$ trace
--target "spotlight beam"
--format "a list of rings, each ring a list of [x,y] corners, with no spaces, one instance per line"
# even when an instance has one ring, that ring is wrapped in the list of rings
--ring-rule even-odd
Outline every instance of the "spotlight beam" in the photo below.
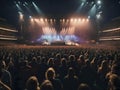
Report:
[[[24,6],[30,14],[33,14],[31,10],[30,10],[28,6],[26,6],[26,1],[24,5]]]
[[[16,4],[16,6],[18,9],[18,10],[23,12],[23,11],[19,4]]]
[[[81,4],[76,11],[78,13],[79,13],[85,4],[85,2],[82,2]]]
[[[36,4],[34,3],[36,2],[32,2],[32,3],[38,14],[43,14]]]
[[[97,15],[96,14],[97,9],[96,4],[94,4],[88,13],[90,17],[91,16]]]

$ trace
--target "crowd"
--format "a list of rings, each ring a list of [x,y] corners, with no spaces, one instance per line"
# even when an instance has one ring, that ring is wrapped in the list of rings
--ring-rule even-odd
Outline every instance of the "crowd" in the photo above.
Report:
[[[18,48],[10,47],[12,48],[4,47],[0,47],[0,90],[120,90],[120,51],[115,49],[109,49],[91,48],[71,47],[57,47],[51,46],[53,47],[43,47],[45,48],[40,47],[36,48],[32,47],[28,48]]]

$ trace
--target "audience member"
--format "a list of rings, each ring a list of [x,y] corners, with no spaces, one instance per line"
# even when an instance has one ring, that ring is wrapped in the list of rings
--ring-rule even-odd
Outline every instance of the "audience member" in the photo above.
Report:
[[[26,85],[26,90],[40,90],[38,79],[34,76],[32,76],[27,80]]]

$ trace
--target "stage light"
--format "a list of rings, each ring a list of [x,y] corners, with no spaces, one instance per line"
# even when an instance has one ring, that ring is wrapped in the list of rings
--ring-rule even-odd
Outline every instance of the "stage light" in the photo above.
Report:
[[[97,19],[100,19],[101,17],[100,13],[99,12],[96,16]]]
[[[31,17],[33,16],[29,16],[31,22],[32,22],[35,20]]]
[[[47,19],[45,19],[45,22],[47,22]]]
[[[77,19],[74,19],[74,22],[77,22]]]
[[[24,7],[26,8],[29,13],[29,14],[33,14],[31,10],[27,5],[27,3],[24,3]]]
[[[21,7],[17,4],[16,3],[16,7],[17,7],[19,11],[23,11]]]
[[[43,22],[44,21],[43,18],[40,18],[40,21]]]
[[[89,2],[85,3],[88,4],[89,4]]]
[[[50,19],[50,23],[51,22],[54,20]]]
[[[92,17],[88,16],[88,20],[89,19]]]
[[[32,17],[33,16],[29,16],[30,20]]]
[[[94,1],[93,0],[90,4],[91,8],[94,4]]]
[[[82,2],[76,11],[78,13],[79,13],[85,4],[86,1],[82,1]]]
[[[42,14],[41,10],[39,8],[35,3],[36,2],[32,2],[32,3],[38,14]]]
[[[31,17],[33,16],[29,16],[31,22],[32,22],[35,20]]]
[[[56,22],[55,18],[54,21],[55,22]]]
[[[19,0],[18,2],[20,4],[21,4]]]
[[[70,21],[73,22],[73,19],[71,17]]]
[[[19,14],[20,21],[21,20],[23,20],[23,16],[22,12],[18,12]]]
[[[25,4],[22,5],[25,6]]]
[[[90,10],[89,12],[89,16],[93,17],[93,15],[94,17],[97,11],[97,7],[95,3]]]
[[[35,18],[34,20],[35,22],[39,22],[39,19]]]
[[[29,3],[25,2],[26,5],[29,5],[27,4]]]
[[[98,0],[97,3],[99,5],[101,5],[102,1],[101,3],[101,0]]]
[[[89,19],[86,19],[86,22],[89,22]]]
[[[78,21],[80,22],[81,20],[79,17]]]
[[[101,6],[99,6],[98,9],[101,9]]]
[[[64,24],[65,20],[65,19],[62,20]]]
[[[60,22],[62,22],[62,19],[60,19]]]
[[[85,19],[82,19],[82,22],[85,22]]]

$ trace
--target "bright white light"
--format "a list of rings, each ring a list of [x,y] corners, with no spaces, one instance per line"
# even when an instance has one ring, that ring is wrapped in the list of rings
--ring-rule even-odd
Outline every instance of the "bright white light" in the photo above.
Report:
[[[73,19],[71,17],[70,21],[73,22]]]
[[[45,22],[47,22],[47,19],[45,19]]]
[[[35,21],[33,20],[35,19],[31,18],[31,22]]]
[[[32,18],[32,16],[29,16],[29,18]]]
[[[82,22],[85,22],[85,19],[82,19]]]
[[[2,27],[0,27],[1,30],[13,32],[18,32],[18,31],[11,29],[6,28]]]
[[[74,19],[74,22],[77,22],[77,19]]]
[[[40,20],[42,23],[44,21],[42,17]]]
[[[51,22],[54,20],[50,19],[50,23]]]
[[[78,21],[80,22],[81,20],[79,17]]]
[[[63,22],[65,22],[65,19],[63,19]]]
[[[32,16],[29,16],[31,23],[33,23],[34,19],[33,20]]]
[[[33,5],[37,12],[40,14],[41,12],[39,8],[35,3],[36,2],[32,2]]]
[[[100,13],[96,15],[96,18],[98,19],[102,18],[101,17]]]
[[[92,17],[88,16],[88,20],[89,19]]]
[[[89,19],[86,19],[86,22],[89,22]]]
[[[39,22],[39,19],[36,18],[35,20],[34,18],[35,22]]]
[[[97,3],[99,5],[102,3],[101,0],[98,0]]]
[[[21,12],[17,12],[19,13],[20,20],[23,20],[23,14]]]

